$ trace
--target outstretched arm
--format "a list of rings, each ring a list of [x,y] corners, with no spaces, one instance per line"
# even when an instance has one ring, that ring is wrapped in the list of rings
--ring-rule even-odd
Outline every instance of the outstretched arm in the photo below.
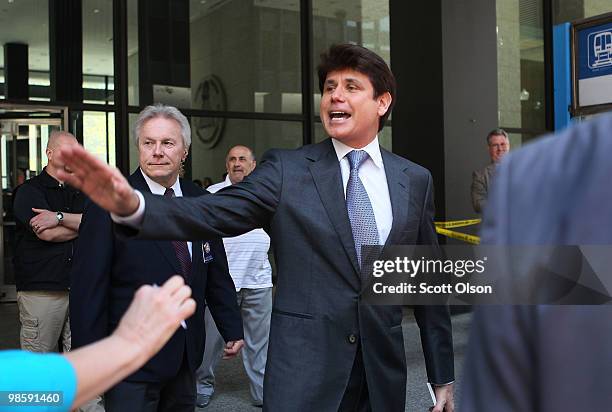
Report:
[[[107,165],[78,146],[61,148],[58,157],[63,164],[75,173],[62,172],[59,177],[74,187],[79,189],[102,208],[113,213],[113,221],[125,226],[116,227],[119,237],[138,237],[144,239],[190,240],[218,236],[222,237],[239,235],[256,228],[267,227],[276,210],[280,199],[283,182],[282,157],[279,151],[271,150],[265,154],[260,165],[241,183],[225,188],[214,195],[186,198],[169,198],[151,195],[143,195],[135,191],[119,171]],[[117,217],[129,217],[120,222]]]

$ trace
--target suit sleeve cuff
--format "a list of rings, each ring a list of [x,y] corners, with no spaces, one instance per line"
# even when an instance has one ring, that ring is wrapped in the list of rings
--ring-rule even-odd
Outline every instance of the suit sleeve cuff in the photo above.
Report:
[[[111,212],[111,218],[115,223],[131,227],[139,230],[141,226],[144,219],[145,203],[144,197],[140,191],[136,190],[134,191],[139,198],[139,204],[138,208],[132,215],[126,216],[119,216]]]
[[[436,387],[447,386],[452,384],[456,381],[453,381],[455,380],[451,381],[447,383],[438,384],[432,383],[430,384],[434,387]]]

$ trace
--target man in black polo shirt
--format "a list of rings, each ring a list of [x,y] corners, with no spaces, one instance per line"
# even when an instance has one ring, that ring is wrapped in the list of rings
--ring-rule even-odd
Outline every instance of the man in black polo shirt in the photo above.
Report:
[[[68,317],[68,299],[69,277],[74,246],[78,233],[84,201],[84,196],[75,189],[60,182],[55,178],[58,168],[54,154],[62,146],[78,144],[74,136],[66,132],[53,132],[49,138],[46,150],[48,164],[39,175],[28,180],[20,188],[14,200],[14,211],[16,223],[16,247],[14,260],[15,268],[17,295],[21,327],[20,336],[21,348],[36,352],[57,351],[60,336],[64,352],[70,350],[70,331]]]

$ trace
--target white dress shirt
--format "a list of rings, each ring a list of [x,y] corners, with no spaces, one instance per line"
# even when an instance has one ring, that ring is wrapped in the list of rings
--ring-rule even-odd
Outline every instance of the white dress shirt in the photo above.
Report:
[[[154,181],[143,172],[142,169],[139,169],[143,176],[151,192],[156,195],[164,195],[166,188],[158,183]],[[174,197],[181,197],[183,196],[178,177],[176,181],[171,187],[174,192]],[[187,243],[190,256],[192,258],[192,242],[188,241]]]
[[[355,149],[344,144],[337,140],[332,138],[332,142],[338,159],[340,163],[342,176],[345,199],[347,186],[350,173],[350,165],[346,155],[353,150],[363,150],[367,152],[369,156],[361,165],[359,169],[359,176],[368,194],[375,217],[378,230],[380,243],[384,245],[391,230],[393,219],[392,209],[386,175],[377,135],[373,141],[361,149]]]
[[[369,156],[360,167],[359,174],[361,180],[368,194],[374,213],[379,233],[379,239],[382,245],[384,245],[392,227],[393,217],[389,191],[382,157],[378,140],[378,135],[369,144],[360,150],[365,150]],[[350,151],[355,149],[348,146],[335,139],[331,138],[337,156],[340,163],[345,197],[346,199],[346,189],[350,173],[350,165],[346,156]],[[138,209],[131,215],[124,217],[111,214],[112,219],[117,223],[127,225],[136,228],[141,226],[144,216],[145,202],[144,197],[137,189],[136,192],[140,200]]]
[[[254,229],[244,234],[233,237],[223,238],[230,274],[234,282],[237,292],[242,288],[255,289],[272,287],[272,271],[270,263],[268,259],[268,253],[270,245],[270,239],[266,232],[262,229]],[[210,192],[214,193],[223,188],[232,185],[231,180],[227,176],[224,181],[210,186],[206,189]]]

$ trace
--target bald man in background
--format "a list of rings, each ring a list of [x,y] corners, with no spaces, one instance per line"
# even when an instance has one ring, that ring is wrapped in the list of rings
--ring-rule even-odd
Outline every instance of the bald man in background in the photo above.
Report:
[[[20,335],[21,348],[35,352],[46,352],[57,351],[60,337],[64,353],[70,350],[71,345],[68,308],[69,277],[74,247],[78,233],[85,198],[80,192],[57,179],[57,172],[62,166],[58,165],[55,156],[59,148],[78,144],[76,138],[68,132],[57,131],[50,134],[46,150],[48,164],[39,175],[27,180],[20,188],[14,200],[14,211],[16,223],[16,240],[14,261],[18,304],[21,324]]]
[[[239,236],[223,238],[230,274],[234,282],[243,322],[245,347],[241,354],[245,370],[249,378],[250,393],[255,406],[263,406],[263,387],[272,309],[272,269],[268,257],[270,238],[263,229],[258,228]],[[197,372],[197,407],[207,407],[215,390],[215,370],[223,354],[223,340],[216,327],[209,310],[206,309],[206,344],[202,363]],[[256,159],[252,149],[243,145],[235,145],[226,154],[226,167],[227,175],[224,181],[208,187],[208,192],[215,193],[224,188],[241,182],[256,168]]]

